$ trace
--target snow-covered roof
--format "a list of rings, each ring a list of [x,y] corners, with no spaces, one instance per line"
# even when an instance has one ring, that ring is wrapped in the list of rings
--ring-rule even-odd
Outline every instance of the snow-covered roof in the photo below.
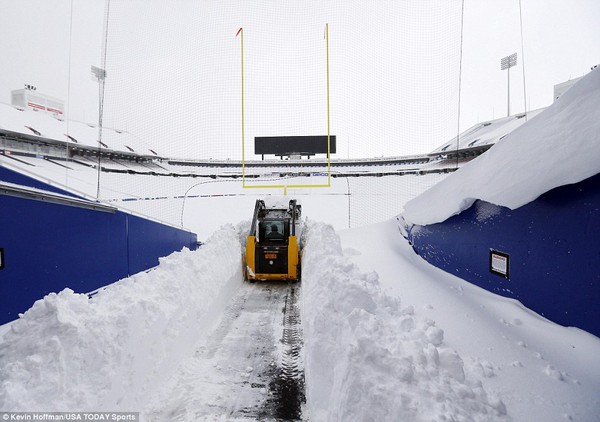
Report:
[[[490,121],[479,123],[459,135],[459,149],[464,149],[494,144],[505,137],[508,134],[525,123],[525,122],[541,113],[545,109],[537,109],[526,113],[522,113]],[[432,152],[431,154],[449,152],[453,151],[457,148],[456,141],[456,136]]]
[[[49,114],[28,109],[23,109],[7,104],[0,103],[0,129],[69,143],[76,146],[98,147],[98,129],[97,125],[82,122],[61,120]],[[158,155],[157,149],[149,146],[129,132],[111,128],[103,127],[102,138],[103,148],[130,153],[134,152],[140,155]]]
[[[514,209],[526,204],[553,188],[582,181],[600,172],[600,71],[594,70],[584,77],[554,103],[510,133],[497,143],[487,152],[468,163],[456,172],[405,205],[403,216],[407,223],[423,225],[438,223],[470,207],[477,199]]]

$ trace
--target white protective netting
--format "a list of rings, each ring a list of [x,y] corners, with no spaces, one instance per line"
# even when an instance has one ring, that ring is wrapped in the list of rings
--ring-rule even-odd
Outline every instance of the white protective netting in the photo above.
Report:
[[[242,160],[242,63],[241,36],[236,37],[239,28],[243,27],[244,45],[245,160],[256,160],[253,141],[255,136],[327,135],[327,43],[329,47],[330,130],[337,138],[337,152],[332,158],[374,158],[428,153],[457,134],[462,2],[440,2],[431,0],[359,2],[264,2],[242,3],[232,0],[216,3],[181,1],[169,2],[112,0],[109,4],[106,31],[106,83],[103,121],[106,126],[125,130],[163,156],[188,159]],[[400,211],[405,199],[431,185],[430,179],[414,176],[351,179],[345,184],[350,195],[350,226],[359,225],[390,217],[390,205]],[[174,181],[167,177],[136,176],[127,180],[134,198],[150,197],[149,204],[127,204],[164,220],[179,224],[182,204],[181,196],[196,192],[204,185],[193,179]],[[220,184],[223,194],[234,194],[230,183]],[[118,196],[106,192],[104,199],[118,200]],[[325,38],[325,24],[329,27],[329,39]],[[243,192],[252,196],[261,192]]]

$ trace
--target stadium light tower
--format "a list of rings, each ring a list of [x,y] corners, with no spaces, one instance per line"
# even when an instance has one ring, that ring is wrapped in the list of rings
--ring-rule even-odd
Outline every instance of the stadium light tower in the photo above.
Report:
[[[508,90],[507,101],[508,105],[507,106],[508,112],[507,116],[510,116],[510,68],[516,66],[517,62],[517,53],[514,53],[501,59],[500,66],[501,70],[507,70],[508,78]]]
[[[92,77],[98,81],[99,85],[99,102],[98,125],[98,151],[97,174],[97,191],[96,198],[99,199],[100,195],[100,185],[101,163],[102,134],[103,122],[104,89],[105,88],[106,70],[92,65],[91,67]]]

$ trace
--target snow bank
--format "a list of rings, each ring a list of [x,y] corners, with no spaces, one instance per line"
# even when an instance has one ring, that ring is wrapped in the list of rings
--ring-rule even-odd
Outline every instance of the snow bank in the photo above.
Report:
[[[600,173],[600,70],[594,70],[584,77],[547,109],[508,135],[487,152],[470,162],[435,186],[406,204],[402,216],[408,224],[428,225],[444,221],[468,208],[478,199],[497,205],[514,209],[533,201],[542,194],[556,187],[579,182]]]
[[[238,234],[233,227],[227,226],[218,231],[197,251],[184,250],[161,259],[159,267],[147,273],[140,273],[109,286],[89,300],[86,294],[77,294],[68,288],[57,294],[53,293],[38,301],[18,320],[12,324],[0,343],[0,408],[4,411],[134,411],[141,408],[146,396],[171,373],[182,358],[188,356],[201,331],[208,328],[211,314],[221,314],[214,308],[227,301],[233,290],[242,282],[240,264],[241,248]]]
[[[444,332],[432,320],[416,318],[412,308],[401,309],[399,300],[382,293],[376,272],[363,273],[343,255],[339,238],[331,226],[312,222],[306,229],[303,259],[303,321],[305,337],[307,403],[312,420],[320,421],[357,421],[402,420],[413,421],[456,420],[485,421],[506,419],[506,409],[502,401],[485,390],[479,380],[474,380],[465,375],[463,360],[454,350],[444,346]]]

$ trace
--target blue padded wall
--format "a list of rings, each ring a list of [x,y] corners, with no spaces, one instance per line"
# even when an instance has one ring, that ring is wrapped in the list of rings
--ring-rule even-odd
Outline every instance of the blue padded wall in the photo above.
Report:
[[[159,264],[158,258],[169,255],[174,251],[187,247],[188,249],[195,250],[197,246],[197,238],[196,234],[140,217],[131,215],[126,215],[127,219],[127,234],[129,274],[133,274],[155,266]]]
[[[10,196],[0,195],[0,246],[3,250],[3,267],[0,271],[0,324],[16,319],[19,313],[26,311],[36,300],[51,292],[57,292],[67,287],[82,293],[89,292],[135,273],[157,265],[159,257],[167,255],[184,247],[195,249],[197,240],[193,233],[118,211],[113,213]]]
[[[444,222],[427,226],[412,226],[408,237],[417,253],[430,263],[481,287],[504,296],[516,298],[529,308],[559,324],[579,327],[600,337],[600,174],[576,184],[564,186],[549,191],[533,202],[514,210],[477,200],[470,208]],[[509,279],[490,272],[490,248],[510,255]]]

